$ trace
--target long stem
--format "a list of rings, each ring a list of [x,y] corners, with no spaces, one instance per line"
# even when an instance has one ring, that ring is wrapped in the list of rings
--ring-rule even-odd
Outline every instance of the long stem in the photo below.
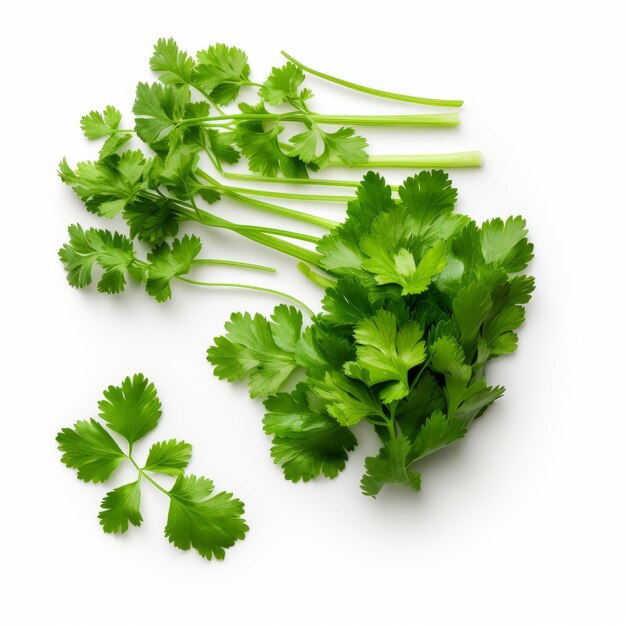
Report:
[[[459,107],[463,105],[463,100],[433,99],[413,96],[386,91],[364,86],[327,74],[306,66],[284,51],[280,53],[304,71],[323,79],[343,86],[353,90],[384,98],[413,103],[426,105],[452,107]]]
[[[320,267],[319,263],[322,258],[320,254],[270,235],[255,230],[251,230],[202,210],[202,209],[197,210],[191,209],[182,202],[176,201],[177,211],[183,218],[199,222],[207,226],[229,230],[267,247],[271,248],[288,255],[315,266]]]
[[[272,267],[238,261],[217,259],[196,259],[192,261],[192,265],[211,265],[230,266],[244,268],[266,272],[275,273],[276,269]]]
[[[304,310],[312,317],[314,316],[314,312],[305,304],[296,298],[286,293],[268,288],[258,286],[235,283],[225,283],[197,281],[183,277],[178,277],[179,280],[191,284],[210,287],[227,287],[245,289],[268,293],[293,302]]]
[[[235,191],[231,191],[227,186],[220,185],[215,179],[202,170],[198,170],[198,175],[205,179],[214,186],[218,192],[227,197],[241,203],[264,211],[265,212],[307,223],[327,229],[331,229],[339,223],[317,216],[278,205],[250,198]]]
[[[354,196],[342,195],[312,194],[305,194],[275,191],[271,190],[263,190],[251,189],[243,187],[221,186],[222,189],[240,194],[258,196],[279,198],[304,201],[311,201],[330,202],[345,203],[352,199]]]
[[[312,282],[323,289],[335,286],[336,282],[318,273],[313,271],[307,264],[303,262],[299,262],[297,265],[298,270],[307,278]]]
[[[311,178],[264,177],[260,175],[248,174],[242,174],[224,171],[220,173],[226,178],[243,181],[256,182],[260,182],[276,184],[288,184],[320,186],[337,187],[357,188],[362,184],[358,181]],[[397,191],[400,186],[394,185],[389,185],[393,191]]]
[[[356,115],[328,115],[312,114],[307,117],[319,124],[342,125],[371,126],[383,127],[390,126],[415,127],[449,127],[458,126],[460,122],[459,113],[449,113],[445,114],[427,114],[405,115],[372,115],[368,116]]]
[[[404,115],[372,115],[371,116],[319,114],[296,112],[286,113],[253,113],[222,115],[192,118],[186,118],[177,122],[176,126],[196,125],[200,123],[212,122],[224,120],[292,122],[300,122],[313,121],[320,124],[370,126],[409,126],[428,127],[455,126],[459,124],[459,117],[457,113],[424,114]]]
[[[443,168],[460,167],[477,167],[481,166],[483,161],[482,154],[478,151],[468,151],[455,153],[439,154],[407,155],[372,155],[366,160],[360,162],[352,163],[350,167],[364,168],[383,167],[426,168],[439,167]],[[346,167],[346,165],[340,158],[330,158],[328,164],[331,167]]]
[[[273,214],[318,226],[329,230],[338,225],[338,222],[303,212],[258,200],[233,192],[222,190],[223,195],[244,204],[264,211]]]

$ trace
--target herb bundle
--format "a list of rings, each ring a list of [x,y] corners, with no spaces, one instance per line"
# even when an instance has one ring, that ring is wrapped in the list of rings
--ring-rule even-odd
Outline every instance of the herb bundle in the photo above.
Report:
[[[463,437],[471,425],[505,390],[486,384],[487,361],[514,351],[518,345],[515,331],[524,321],[524,308],[534,288],[534,279],[521,273],[534,255],[523,218],[493,219],[478,226],[466,216],[453,213],[457,194],[445,173],[435,170],[408,178],[399,189],[399,200],[394,200],[389,185],[376,173],[367,174],[348,208],[348,218],[319,242],[320,264],[334,279],[325,278],[324,311],[303,328],[303,317],[294,307],[278,306],[269,320],[258,315],[235,313],[226,325],[227,334],[217,338],[207,354],[217,376],[231,381],[248,379],[250,395],[265,400],[264,430],[273,438],[272,456],[290,481],[309,480],[321,475],[333,478],[342,470],[356,440],[350,428],[363,420],[371,424],[382,441],[379,455],[367,458],[361,488],[364,494],[375,497],[385,484],[399,484],[419,492],[422,480],[414,465],[423,458]],[[289,378],[299,370],[306,378],[290,390]]]

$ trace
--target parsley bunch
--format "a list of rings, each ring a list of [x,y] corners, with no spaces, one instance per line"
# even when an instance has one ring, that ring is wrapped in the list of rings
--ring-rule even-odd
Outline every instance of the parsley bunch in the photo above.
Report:
[[[469,426],[505,391],[502,387],[487,385],[487,361],[513,352],[517,346],[516,330],[524,321],[524,308],[534,288],[534,279],[522,273],[534,255],[522,217],[487,220],[480,227],[468,217],[454,212],[457,193],[445,172],[422,172],[404,181],[395,200],[383,177],[371,171],[365,176],[348,208],[347,219],[319,241],[320,265],[328,273],[318,281],[325,286],[323,310],[305,326],[300,311],[281,304],[270,318],[235,312],[207,354],[217,376],[230,381],[247,380],[251,397],[263,398],[267,413],[263,421],[265,432],[273,438],[272,458],[281,465],[287,479],[307,481],[321,474],[332,479],[343,469],[356,440],[350,428],[362,421],[370,423],[382,441],[378,455],[367,458],[361,486],[363,494],[375,497],[386,484],[399,484],[419,492],[422,478],[415,467],[420,460],[466,435]],[[295,374],[304,382],[289,384]]]
[[[104,393],[104,399],[99,402],[99,421],[94,419],[77,421],[72,428],[64,428],[57,435],[58,448],[62,453],[62,462],[68,467],[77,470],[77,476],[81,481],[98,483],[107,481],[123,462],[130,462],[137,472],[137,480],[109,491],[102,501],[98,517],[105,533],[126,533],[130,525],[139,527],[143,520],[140,510],[142,482],[149,483],[169,498],[170,504],[165,533],[169,541],[182,550],[194,548],[202,557],[224,559],[225,550],[244,537],[248,527],[243,519],[244,505],[230,493],[222,492],[215,494],[213,482],[207,478],[184,474],[191,457],[191,444],[173,439],[152,444],[144,463],[140,466],[133,456],[133,445],[158,426],[162,408],[155,387],[141,373],[125,379],[120,386],[110,386]],[[153,478],[156,473],[176,478],[171,489],[166,489]],[[110,432],[120,435],[127,444],[126,451],[122,449]]]

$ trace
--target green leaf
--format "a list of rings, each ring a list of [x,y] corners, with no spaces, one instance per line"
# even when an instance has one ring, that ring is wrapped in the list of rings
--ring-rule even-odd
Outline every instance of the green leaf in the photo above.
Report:
[[[137,238],[150,244],[158,246],[171,237],[175,236],[178,232],[180,219],[172,202],[166,198],[142,198],[135,199],[124,208],[123,216],[129,226],[131,239]]]
[[[325,373],[323,379],[315,381],[315,390],[318,395],[325,400],[328,413],[342,426],[351,426],[368,417],[380,416],[382,412],[380,404],[366,384],[348,377],[340,371],[330,371]]]
[[[406,469],[409,463],[408,456],[411,451],[411,444],[405,436],[386,441],[376,457],[367,457],[365,461],[366,472],[363,476],[361,482],[361,488],[364,495],[375,498],[386,484],[393,484],[406,486],[417,493],[421,488],[421,477],[419,473]]]
[[[153,444],[149,451],[147,459],[143,470],[176,476],[182,475],[189,462],[192,452],[192,446],[184,441],[176,441],[174,438],[169,440]]]
[[[197,53],[197,62],[193,76],[194,84],[205,90],[210,92],[211,99],[218,104],[225,105],[237,99],[241,87],[249,84],[250,70],[247,55],[238,48],[219,43]]]
[[[130,202],[134,200],[139,192],[145,190],[148,184],[147,175],[152,163],[139,149],[134,151],[126,151],[120,155],[111,155],[107,159],[94,162],[81,162],[77,164],[76,170],[72,170],[64,159],[59,166],[59,174],[62,180],[72,188],[85,204],[89,211],[105,217],[113,217],[118,213]]]
[[[215,338],[215,345],[208,349],[207,358],[215,368],[214,373],[221,379],[225,378],[231,381],[249,378],[249,388],[251,397],[265,397],[277,393],[289,377],[299,367],[295,357],[296,341],[300,335],[303,315],[293,307],[279,305],[275,309],[270,321],[258,313],[253,318],[250,314],[233,313],[229,321],[225,326],[227,332],[225,336]]]
[[[510,217],[504,222],[499,218],[484,222],[481,228],[480,237],[482,251],[486,263],[501,267],[506,271],[510,273],[524,270],[533,257],[533,245],[529,243],[526,237],[527,232],[525,220],[519,216],[515,217]]]
[[[108,137],[102,146],[99,152],[99,158],[104,159],[117,153],[133,136],[129,133],[115,133]]]
[[[378,284],[399,284],[402,288],[402,295],[417,294],[421,293],[429,287],[433,278],[443,270],[446,264],[446,248],[445,241],[440,241],[424,253],[416,265],[415,254],[402,246],[393,256],[384,248],[379,239],[371,236],[365,238],[360,245],[362,249],[368,257],[363,263],[363,267],[374,274]]]
[[[140,511],[140,479],[135,482],[118,487],[107,493],[101,504],[101,510],[98,517],[105,533],[126,533],[130,524],[139,528],[143,520]]]
[[[387,404],[405,397],[409,391],[408,373],[411,368],[424,362],[426,358],[425,342],[423,340],[423,330],[417,322],[411,321],[401,326],[398,325],[396,317],[388,311],[380,310],[371,318],[365,319],[356,325],[354,334],[357,345],[356,351],[357,361],[353,363],[366,371],[366,381],[373,385],[389,382],[379,390],[380,398]],[[351,369],[351,364],[346,365]]]
[[[91,140],[110,135],[116,133],[119,127],[122,115],[120,111],[114,107],[109,105],[105,108],[103,112],[93,111],[81,118],[80,125],[86,137]]]
[[[429,372],[425,370],[418,382],[408,395],[397,404],[395,419],[404,435],[413,441],[417,433],[428,417],[436,410],[445,410],[445,401],[441,386],[435,377]]]
[[[159,79],[165,84],[181,85],[191,83],[195,64],[192,58],[185,52],[180,50],[177,44],[173,38],[168,39],[160,38],[155,45],[153,55],[150,60],[150,68],[154,71],[160,74]]]
[[[466,224],[467,218],[452,215],[457,197],[457,190],[451,186],[451,182],[447,174],[440,170],[423,171],[416,175],[405,180],[403,184],[399,189],[399,196],[414,222],[415,236],[421,242],[431,244],[439,239],[446,239]]]
[[[411,451],[410,456],[412,460],[424,457],[440,449],[465,436],[468,424],[464,420],[460,420],[453,417],[448,417],[440,410],[436,410],[432,414],[426,421],[415,438]]]
[[[482,284],[478,282],[474,282],[461,289],[452,304],[453,318],[460,329],[461,333],[461,342],[464,349],[468,355],[472,355],[475,349],[475,345],[481,326],[492,307],[492,300],[488,289]]]
[[[268,412],[263,420],[265,433],[273,436],[272,457],[276,463],[281,465],[287,479],[296,482],[300,480],[307,481],[321,475],[331,478],[335,477],[344,469],[349,453],[356,446],[356,439],[348,428],[342,427],[325,411],[323,403],[316,396],[311,388],[302,382],[290,394],[280,393],[265,400],[265,406]]]
[[[368,143],[364,137],[355,134],[355,129],[343,127],[332,133],[325,132],[320,130],[321,138],[324,145],[324,151],[316,160],[316,164],[321,168],[325,167],[330,159],[336,156],[349,166],[367,161],[368,157],[366,150]]]
[[[161,416],[161,404],[157,396],[155,387],[141,374],[136,374],[131,378],[127,377],[120,386],[110,386],[104,392],[105,399],[99,402],[100,417],[106,422],[110,429],[122,435],[131,445],[139,440],[156,427]]]
[[[302,160],[295,156],[291,156],[281,148],[279,136],[283,129],[278,123],[275,127],[266,130],[261,120],[244,120],[238,122],[235,133],[237,144],[248,161],[249,169],[253,172],[257,172],[265,176],[274,177],[280,172],[286,177],[306,178],[308,176],[306,166]],[[253,107],[241,102],[239,107],[242,113],[247,114],[259,113],[264,114],[268,113],[262,102]]]
[[[225,555],[225,549],[231,547],[238,540],[243,539],[248,528],[243,518],[244,504],[229,493],[223,492],[213,495],[214,486],[212,481],[205,478],[193,476],[179,476],[170,492],[171,501],[165,533],[170,542],[182,550],[193,548],[202,556],[210,561],[212,557],[222,560]]]
[[[72,428],[63,428],[56,437],[58,448],[63,454],[61,460],[68,468],[78,469],[77,478],[86,482],[103,482],[108,479],[124,459],[125,455],[107,431],[95,420],[77,421]]]
[[[146,270],[146,291],[159,302],[164,302],[170,298],[172,294],[170,282],[175,278],[189,273],[193,261],[200,253],[202,245],[200,239],[194,235],[186,235],[181,239],[175,239],[170,246],[165,242],[151,252],[147,257],[149,265]]]
[[[297,91],[305,78],[303,71],[293,63],[289,62],[281,67],[273,67],[270,75],[260,88],[258,93],[261,98],[273,106],[279,105],[289,101],[297,101],[300,105],[306,100],[312,97],[312,93],[308,90]]]
[[[357,281],[352,279],[340,278],[334,287],[326,289],[322,302],[324,310],[327,311],[327,318],[330,323],[337,326],[353,326],[365,318],[370,316],[375,312],[369,298],[369,290]]]
[[[190,92],[187,86],[163,85],[159,83],[154,83],[150,85],[146,83],[139,83],[137,87],[136,96],[133,108],[136,118],[135,128],[139,137],[151,147],[155,146],[158,142],[171,132],[175,125],[184,118],[186,109],[190,101]]]
[[[126,279],[126,272],[137,279],[138,263],[136,259],[132,243],[124,236],[116,232],[112,233],[104,230],[90,229],[84,231],[80,225],[70,225],[68,229],[70,241],[59,250],[59,257],[67,273],[67,279],[70,285],[77,288],[83,288],[91,284],[93,276],[93,270],[97,264],[104,272],[98,284],[98,291],[106,293],[118,293],[124,290]]]
[[[193,178],[199,158],[199,147],[185,144],[180,144],[171,148],[166,157],[162,168],[158,171],[157,176],[158,180],[171,192],[176,196],[180,198],[186,199],[193,196],[191,189],[196,184]]]

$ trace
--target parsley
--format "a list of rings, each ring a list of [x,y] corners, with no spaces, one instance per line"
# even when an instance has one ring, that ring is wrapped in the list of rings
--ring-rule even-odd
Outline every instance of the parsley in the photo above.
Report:
[[[534,253],[522,217],[490,220],[479,226],[466,216],[453,213],[458,193],[445,173],[437,170],[411,176],[399,187],[397,200],[381,175],[368,172],[348,206],[347,220],[321,239],[317,247],[327,276],[314,280],[324,287],[323,313],[313,316],[308,327],[294,308],[280,305],[269,320],[258,314],[235,313],[207,354],[217,376],[231,381],[248,379],[251,396],[265,398],[264,431],[273,437],[272,456],[290,481],[308,480],[321,475],[333,478],[343,469],[348,454],[357,443],[350,429],[360,421],[371,424],[382,441],[379,453],[366,459],[361,488],[364,494],[375,498],[386,484],[402,485],[414,491],[421,490],[422,478],[416,467],[420,460],[465,436],[472,422],[503,394],[504,388],[487,384],[487,362],[517,349],[517,330],[524,320],[524,308],[534,288],[533,278],[523,274]],[[297,376],[300,382],[294,387],[291,381]]]
[[[214,493],[214,485],[209,479],[184,474],[192,454],[191,444],[173,439],[153,444],[142,467],[133,456],[133,445],[156,428],[161,416],[161,406],[155,387],[141,373],[125,379],[120,386],[110,386],[104,393],[104,399],[99,402],[99,417],[106,426],[94,419],[77,421],[72,428],[64,428],[57,435],[58,448],[62,453],[61,461],[69,468],[76,469],[78,478],[86,482],[106,482],[124,462],[130,463],[137,472],[137,480],[110,490],[104,497],[98,517],[105,533],[126,533],[130,526],[139,527],[143,521],[140,510],[142,482],[150,483],[169,498],[170,504],[165,533],[169,541],[182,550],[194,548],[202,557],[223,559],[227,548],[232,547],[237,540],[243,539],[248,528],[243,518],[244,504],[227,492]],[[175,482],[169,490],[157,483],[152,474],[162,474],[175,477]],[[126,442],[124,451],[110,432],[119,434]]]

